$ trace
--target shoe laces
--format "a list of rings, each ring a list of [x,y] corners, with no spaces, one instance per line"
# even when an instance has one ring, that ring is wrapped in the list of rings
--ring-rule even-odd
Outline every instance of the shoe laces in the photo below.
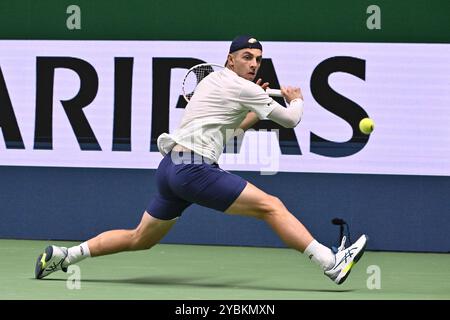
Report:
[[[343,236],[342,241],[341,239],[341,244],[338,248],[338,252],[339,252],[345,249],[346,237],[347,236]]]

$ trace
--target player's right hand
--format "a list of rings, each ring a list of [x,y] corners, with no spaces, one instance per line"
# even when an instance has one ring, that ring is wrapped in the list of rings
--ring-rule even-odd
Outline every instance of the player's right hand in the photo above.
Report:
[[[289,86],[285,87],[281,86],[281,92],[286,101],[289,103],[293,100],[299,98],[303,100],[303,98],[301,90],[299,87],[293,87]]]

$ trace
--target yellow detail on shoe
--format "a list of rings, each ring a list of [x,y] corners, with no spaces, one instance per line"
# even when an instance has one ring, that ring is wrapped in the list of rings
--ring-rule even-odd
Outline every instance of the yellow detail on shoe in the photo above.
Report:
[[[46,264],[46,260],[45,262],[46,257],[46,253],[43,253],[43,254],[40,261],[42,265],[42,268],[45,268]]]
[[[346,272],[351,269],[354,263],[354,261],[351,262],[345,267],[343,271]]]

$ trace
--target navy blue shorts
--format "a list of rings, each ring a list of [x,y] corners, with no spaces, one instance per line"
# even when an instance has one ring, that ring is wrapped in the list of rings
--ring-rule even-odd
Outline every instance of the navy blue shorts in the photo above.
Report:
[[[158,192],[152,199],[146,209],[149,214],[156,218],[164,220],[170,220],[180,216],[187,207],[194,203],[223,212],[236,200],[246,186],[247,181],[240,177],[223,170],[217,164],[202,158],[195,153],[171,152],[165,156],[160,163],[156,173],[156,180]]]

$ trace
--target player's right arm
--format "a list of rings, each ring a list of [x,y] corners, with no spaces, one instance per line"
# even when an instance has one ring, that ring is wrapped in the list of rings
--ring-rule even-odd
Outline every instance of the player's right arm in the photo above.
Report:
[[[292,128],[297,126],[301,119],[303,114],[303,97],[300,88],[296,87],[289,87],[281,87],[281,92],[283,96],[288,104],[288,107],[286,108],[278,104],[274,108],[271,113],[268,114],[267,118],[287,128]]]
[[[286,87],[282,88],[282,94],[288,104],[287,109],[267,95],[267,93],[260,87],[255,84],[245,84],[242,89],[239,98],[240,102],[254,112],[259,119],[269,119],[287,128],[293,128],[300,122],[303,112],[303,99],[300,88],[290,87]]]

